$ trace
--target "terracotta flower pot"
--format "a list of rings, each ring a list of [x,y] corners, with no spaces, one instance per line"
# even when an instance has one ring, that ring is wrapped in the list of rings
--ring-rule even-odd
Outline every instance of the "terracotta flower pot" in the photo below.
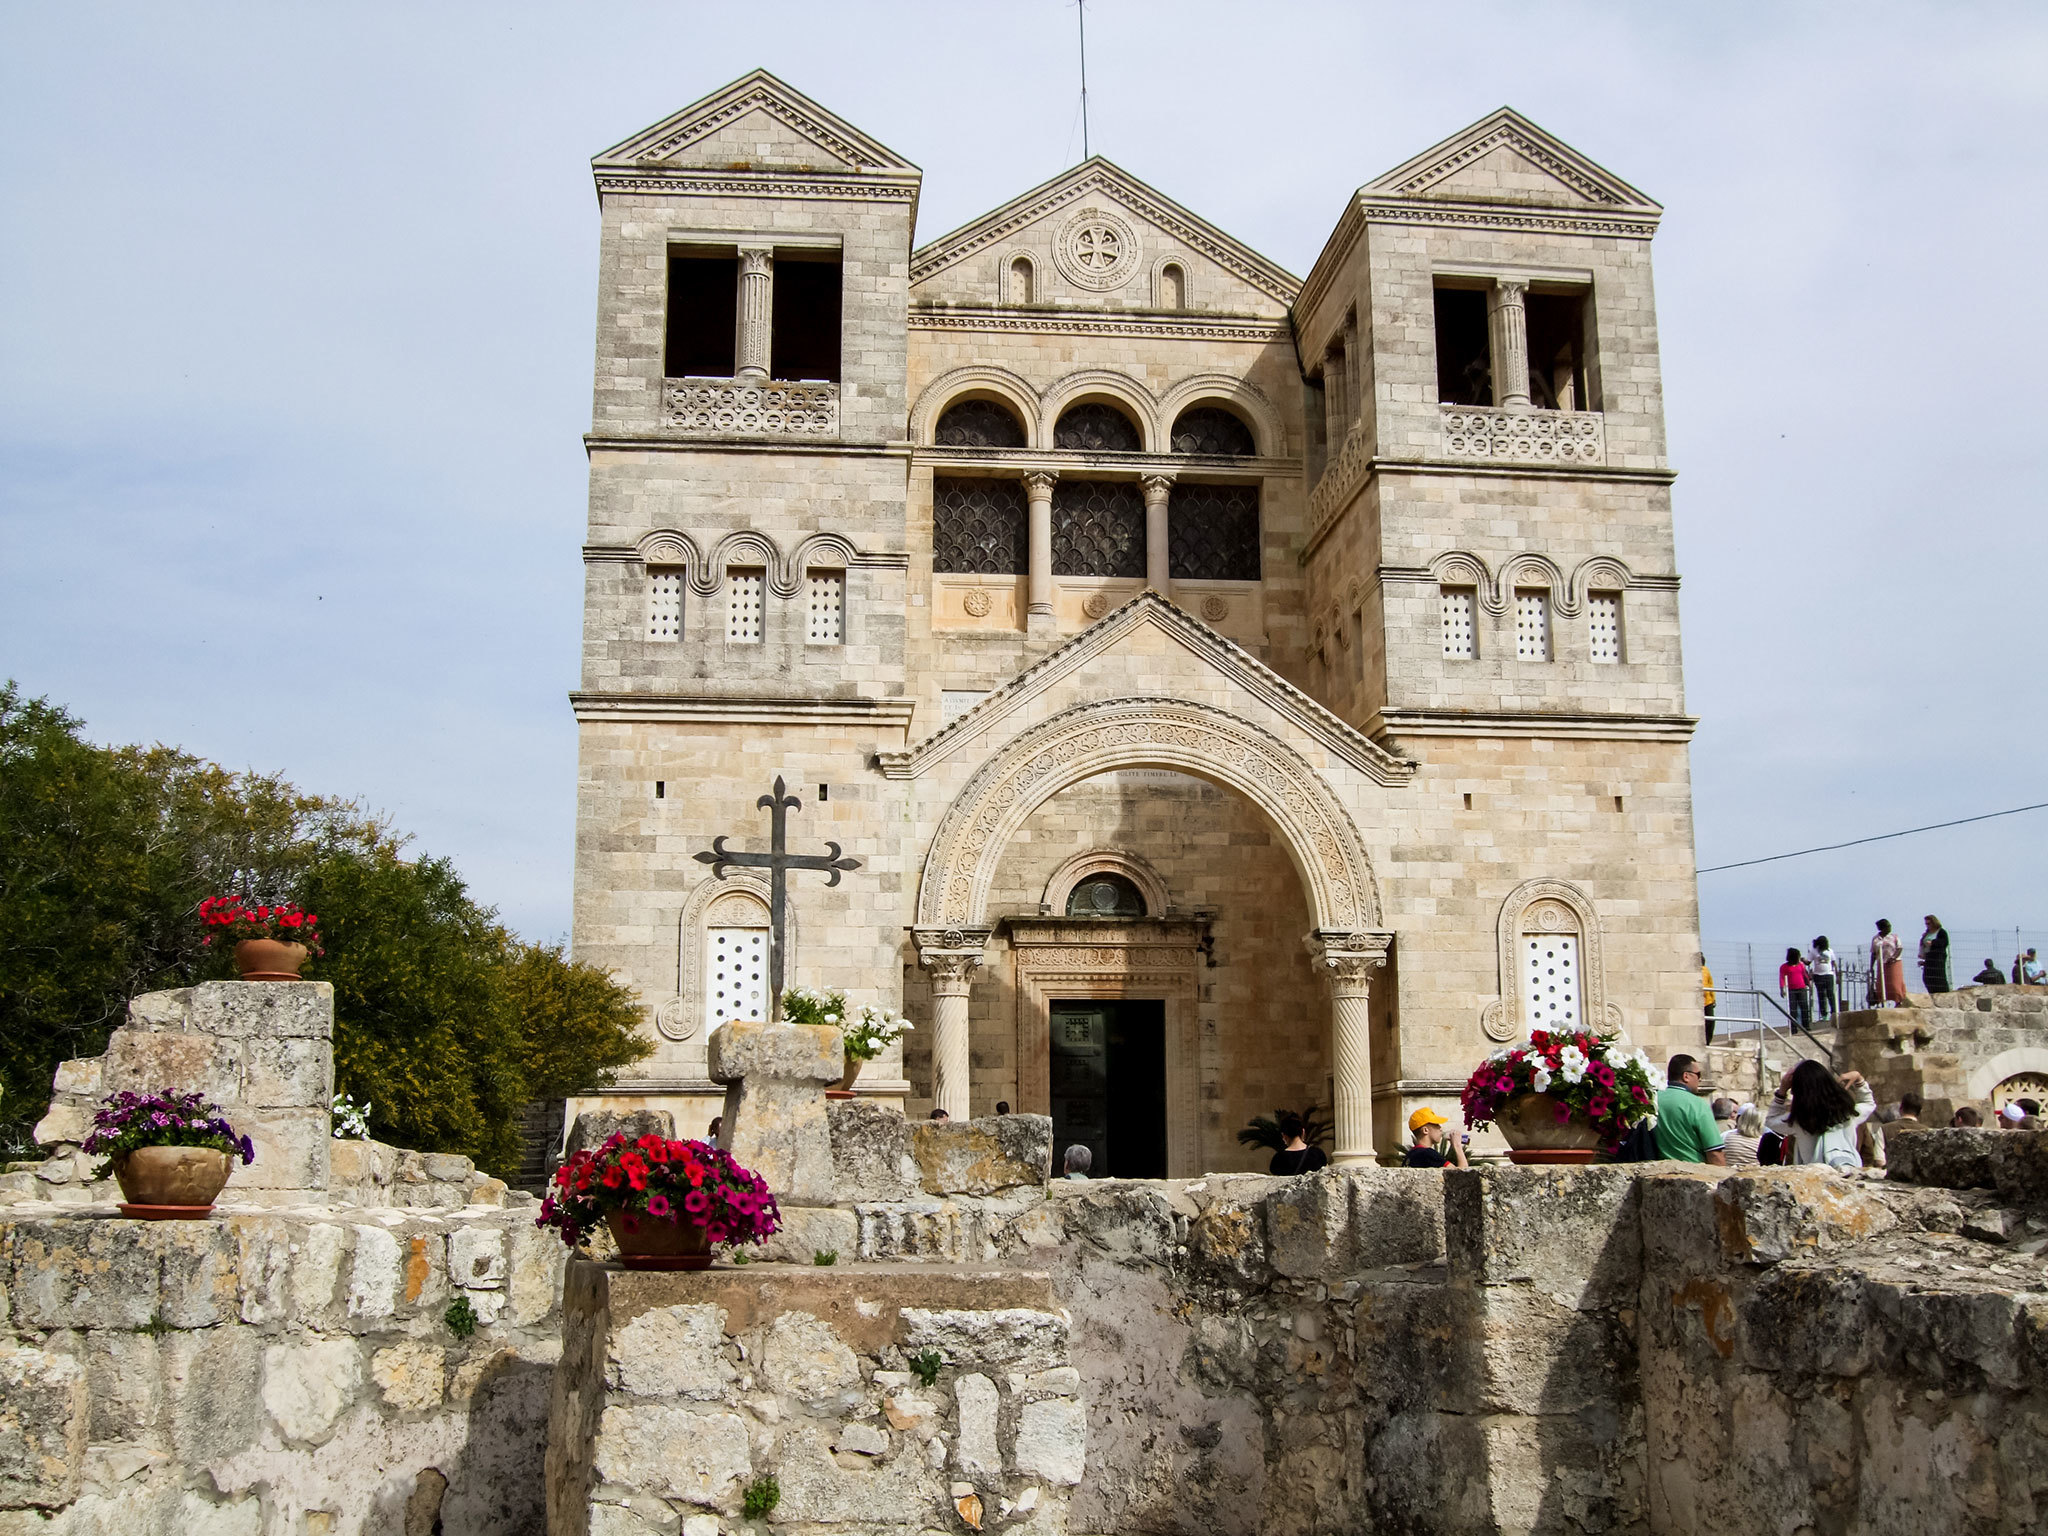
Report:
[[[1519,1164],[1562,1164],[1591,1163],[1603,1150],[1603,1142],[1597,1130],[1574,1113],[1561,1120],[1558,1112],[1566,1107],[1551,1095],[1524,1092],[1511,1098],[1495,1121],[1510,1147],[1510,1160]]]
[[[686,1218],[672,1221],[643,1214],[608,1213],[605,1219],[619,1250],[622,1267],[638,1270],[703,1270],[712,1263],[710,1244],[703,1228]],[[632,1230],[625,1225],[630,1219]]]
[[[234,948],[234,962],[241,980],[249,981],[299,980],[301,968],[310,956],[310,950],[304,945],[267,939],[252,939],[238,942]]]
[[[184,1146],[150,1146],[139,1148],[114,1160],[113,1172],[126,1199],[121,1206],[122,1214],[150,1219],[204,1219],[227,1181],[232,1166],[229,1154],[213,1148]]]
[[[845,1100],[855,1097],[854,1084],[865,1062],[849,1055],[845,1059],[844,1072],[837,1089],[826,1089],[826,1098],[834,1100]]]

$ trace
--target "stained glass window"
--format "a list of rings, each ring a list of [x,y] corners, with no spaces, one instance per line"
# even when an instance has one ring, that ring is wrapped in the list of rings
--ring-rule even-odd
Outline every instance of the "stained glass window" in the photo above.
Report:
[[[1255,486],[1176,483],[1171,491],[1168,506],[1169,546],[1169,574],[1175,580],[1259,580],[1261,573],[1259,489]]]
[[[1027,502],[1024,485],[1018,479],[938,478],[934,482],[934,569],[939,572],[992,575],[1015,575],[1025,573],[1028,559]]]
[[[1145,510],[1142,492],[1135,482],[1077,481],[1061,477],[1054,489],[1052,505],[1052,555],[1055,576],[1142,577],[1146,574]]]

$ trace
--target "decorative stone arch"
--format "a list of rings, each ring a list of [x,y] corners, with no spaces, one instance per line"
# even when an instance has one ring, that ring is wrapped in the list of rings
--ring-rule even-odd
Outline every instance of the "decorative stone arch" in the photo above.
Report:
[[[781,551],[771,538],[754,530],[741,530],[725,534],[714,547],[703,568],[695,574],[691,588],[701,596],[711,596],[722,588],[728,567],[750,555],[765,570],[771,582],[779,586],[783,565]]]
[[[1082,852],[1064,861],[1049,877],[1042,899],[1042,907],[1053,916],[1065,914],[1066,904],[1076,887],[1093,875],[1111,873],[1129,879],[1143,896],[1149,917],[1162,917],[1170,904],[1168,889],[1163,879],[1148,861],[1126,850],[1111,848],[1098,848]]]
[[[1257,452],[1264,457],[1284,456],[1285,435],[1280,416],[1270,399],[1249,381],[1222,373],[1208,373],[1191,377],[1172,386],[1160,399],[1158,411],[1163,433],[1160,451],[1170,452],[1172,428],[1186,409],[1212,404],[1229,410],[1245,421],[1251,431]]]
[[[1240,793],[1261,809],[1278,828],[1300,878],[1316,931],[1351,934],[1379,929],[1382,909],[1375,875],[1356,827],[1327,782],[1297,751],[1260,728],[1207,705],[1168,698],[1137,697],[1077,705],[1037,724],[998,750],[972,777],[946,811],[927,853],[919,887],[917,926],[923,930],[972,932],[989,928],[988,898],[1003,851],[1024,821],[1041,803],[1077,782],[1119,768],[1159,768],[1188,773]]]
[[[1563,611],[1575,613],[1582,609],[1589,592],[1596,590],[1623,590],[1631,584],[1633,578],[1628,566],[1618,559],[1610,556],[1595,556],[1581,562],[1571,574],[1568,596],[1571,607]]]
[[[676,530],[662,529],[647,534],[637,542],[636,553],[643,567],[680,567],[686,570],[693,585],[703,567],[703,557],[688,533]]]
[[[977,365],[953,369],[929,383],[919,396],[911,412],[912,441],[929,446],[934,444],[937,424],[946,409],[963,400],[974,398],[993,399],[1013,410],[1022,425],[1028,448],[1040,448],[1050,441],[1049,435],[1041,434],[1042,403],[1036,390],[1020,376],[997,366]]]
[[[1520,1039],[1528,1030],[1520,985],[1520,948],[1525,935],[1570,934],[1577,938],[1581,1015],[1588,1027],[1618,1031],[1625,1026],[1620,1008],[1607,1000],[1604,975],[1604,945],[1601,921],[1587,894],[1568,881],[1540,877],[1518,885],[1503,902],[1497,923],[1498,996],[1483,1006],[1480,1016],[1482,1032],[1500,1044]]]
[[[1017,307],[1043,302],[1043,285],[1037,258],[1031,252],[1013,246],[1000,252],[997,276],[999,305]],[[1024,266],[1027,286],[1019,293],[1015,273],[1020,263]]]
[[[1047,389],[1040,403],[1035,446],[1051,447],[1059,417],[1072,406],[1096,399],[1113,405],[1128,415],[1139,431],[1140,451],[1150,453],[1165,452],[1157,402],[1139,382],[1124,374],[1106,370],[1082,370],[1065,376]]]
[[[1534,552],[1523,552],[1512,557],[1504,563],[1496,580],[1488,607],[1497,616],[1505,613],[1516,589],[1523,586],[1544,586],[1550,591],[1552,603],[1559,615],[1570,616],[1577,612],[1577,605],[1572,602],[1567,581],[1561,568],[1550,557]]]
[[[1468,551],[1454,550],[1437,555],[1428,566],[1440,586],[1470,586],[1474,588],[1478,599],[1489,612],[1500,612],[1494,578],[1483,558]]]
[[[835,569],[843,571],[858,563],[861,554],[847,538],[835,533],[814,533],[801,541],[791,553],[773,584],[776,594],[785,598],[795,596],[801,589],[807,573],[813,569]]]
[[[1988,1101],[1994,1089],[2007,1079],[2023,1074],[2048,1075],[2048,1047],[2029,1046],[2010,1049],[1990,1058],[1972,1071],[1967,1081],[1967,1097],[1974,1101]]]
[[[1194,300],[1190,262],[1183,256],[1169,253],[1161,256],[1152,264],[1150,290],[1153,308],[1175,312],[1185,312],[1193,307]],[[1179,293],[1177,302],[1171,302],[1173,296],[1170,291],[1169,269],[1178,269]]]
[[[654,1007],[653,1018],[658,1033],[668,1041],[688,1041],[700,1033],[704,1013],[703,976],[705,934],[710,928],[722,926],[765,926],[769,923],[771,892],[768,882],[744,873],[729,873],[723,880],[704,879],[691,889],[677,915],[676,992]],[[798,951],[797,916],[793,908],[786,913],[786,969],[793,975]]]

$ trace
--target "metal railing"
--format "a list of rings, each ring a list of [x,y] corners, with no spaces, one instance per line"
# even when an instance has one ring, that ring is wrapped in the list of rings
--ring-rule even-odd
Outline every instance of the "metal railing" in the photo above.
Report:
[[[1713,1043],[1718,1046],[1753,1045],[1755,1054],[1756,1092],[1760,1095],[1771,1086],[1765,1082],[1764,1063],[1767,1050],[1775,1046],[1782,1054],[1819,1061],[1835,1070],[1835,1031],[1830,1027],[1827,1041],[1811,1028],[1797,1025],[1775,995],[1753,988],[1717,989],[1716,1028]],[[1729,999],[1749,1008],[1749,1013],[1725,1013]]]

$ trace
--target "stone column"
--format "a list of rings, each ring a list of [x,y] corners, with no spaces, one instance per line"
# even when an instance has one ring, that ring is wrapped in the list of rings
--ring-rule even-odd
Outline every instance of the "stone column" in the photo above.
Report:
[[[1037,472],[1024,476],[1028,502],[1028,598],[1027,631],[1033,634],[1050,634],[1056,631],[1052,578],[1052,525],[1051,502],[1057,475],[1051,472]]]
[[[1362,357],[1357,316],[1355,311],[1347,318],[1344,328],[1345,379],[1346,391],[1346,422],[1354,425],[1363,415]]]
[[[740,271],[737,311],[736,377],[753,381],[765,380],[769,371],[772,318],[772,250],[765,247],[741,247],[739,251]]]
[[[932,1095],[936,1107],[944,1110],[955,1120],[970,1117],[970,1072],[971,1068],[969,1006],[972,978],[983,963],[983,949],[990,930],[919,931],[916,935],[921,963],[930,973],[933,996]]]
[[[1306,941],[1317,967],[1330,979],[1332,1003],[1332,1052],[1336,1146],[1332,1161],[1338,1164],[1373,1164],[1378,1161],[1373,1141],[1369,1011],[1371,977],[1386,961],[1391,934],[1318,931]]]
[[[1493,393],[1496,406],[1527,408],[1530,404],[1526,316],[1524,302],[1527,286],[1526,281],[1502,279],[1497,281],[1491,295],[1490,318]]]
[[[1327,445],[1327,462],[1334,463],[1343,449],[1348,433],[1350,419],[1347,399],[1345,354],[1340,346],[1326,355],[1322,374],[1325,394],[1325,414]]]
[[[1168,502],[1173,476],[1153,475],[1144,477],[1142,485],[1146,508],[1146,561],[1148,586],[1164,597],[1169,592],[1169,525]]]

